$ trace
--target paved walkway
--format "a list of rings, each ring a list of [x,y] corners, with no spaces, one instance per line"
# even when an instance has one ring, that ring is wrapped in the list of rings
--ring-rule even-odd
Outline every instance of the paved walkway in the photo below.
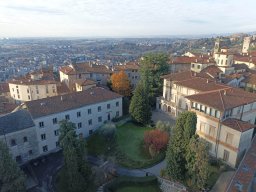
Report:
[[[236,172],[234,171],[230,171],[222,173],[213,187],[211,191],[212,192],[220,192],[225,191],[226,187],[234,173]]]
[[[160,120],[163,121],[167,121],[174,125],[175,125],[175,119],[173,118],[168,114],[164,112],[160,111],[153,111],[152,114],[152,119],[155,123]]]

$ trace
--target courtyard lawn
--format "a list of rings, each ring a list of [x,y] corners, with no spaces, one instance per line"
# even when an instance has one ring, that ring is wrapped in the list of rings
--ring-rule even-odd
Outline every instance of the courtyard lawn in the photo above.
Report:
[[[143,141],[144,139],[144,132],[153,129],[148,127],[143,127],[130,122],[116,128],[118,129],[117,130],[117,160],[119,164],[125,167],[132,168],[145,168],[153,165],[159,162],[164,159],[165,155],[164,153],[159,153],[156,157],[152,158],[148,152],[144,147]]]
[[[153,185],[150,185],[146,186],[129,186],[123,187],[119,189],[116,190],[116,192],[160,192],[160,190],[158,186]]]
[[[133,160],[138,161],[148,160],[151,159],[150,155],[145,151],[143,146],[144,132],[148,130],[151,130],[151,128],[143,127],[141,127],[132,123],[128,123],[117,128],[117,141],[119,150],[126,154],[127,157]]]
[[[97,155],[114,156],[119,164],[125,167],[132,168],[145,168],[153,165],[159,162],[164,159],[165,155],[164,153],[159,153],[156,157],[152,158],[148,152],[144,147],[143,143],[144,137],[144,132],[152,129],[153,128],[143,127],[130,122],[117,127],[116,132],[116,139],[113,141],[109,141],[100,134],[96,133],[88,138],[87,142],[88,146],[88,153],[92,155]]]

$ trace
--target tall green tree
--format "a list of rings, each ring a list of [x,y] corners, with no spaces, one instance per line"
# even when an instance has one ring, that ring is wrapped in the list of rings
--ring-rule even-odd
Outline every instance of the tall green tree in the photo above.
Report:
[[[89,169],[86,163],[85,158],[85,141],[82,139],[78,139],[75,131],[76,127],[74,123],[65,120],[61,122],[60,123],[60,138],[59,136],[60,145],[63,149],[64,160],[65,164],[65,172],[67,176],[69,184],[69,191],[74,192],[86,191],[88,182],[89,174]]]
[[[25,186],[25,176],[23,172],[20,169],[15,161],[14,161],[9,153],[8,147],[4,143],[0,141],[0,192],[21,192],[26,191]]]
[[[139,123],[143,124],[147,124],[150,123],[151,117],[152,115],[148,97],[147,88],[144,87],[143,81],[140,81],[137,85],[133,96],[130,104],[129,111],[131,115],[132,118]]]
[[[147,84],[149,89],[150,102],[151,106],[155,106],[155,97],[161,95],[163,86],[163,80],[159,77],[161,77],[161,75],[167,74],[169,69],[168,64],[168,55],[164,53],[149,53],[144,55],[140,62],[141,67],[140,68],[140,75],[142,80],[143,80],[148,83]],[[147,78],[146,80],[144,79]]]
[[[182,113],[178,118],[176,122],[176,124],[173,130],[173,134],[171,136],[168,147],[167,152],[167,171],[169,176],[173,179],[177,180],[181,180],[181,181],[185,179],[185,175],[186,171],[185,167],[186,163],[185,154],[184,132],[184,126],[186,121],[187,115],[187,113]]]
[[[201,189],[206,187],[206,183],[209,176],[209,170],[208,172],[209,164],[208,159],[209,161],[208,153],[207,144],[197,136],[193,136],[190,140],[187,150],[186,157],[187,165],[186,163],[187,173],[187,177],[191,179],[193,187],[194,186],[196,186]]]
[[[186,112],[186,118],[184,126],[184,136],[185,144],[187,145],[192,137],[194,136],[196,132],[197,118],[196,114],[193,112]]]

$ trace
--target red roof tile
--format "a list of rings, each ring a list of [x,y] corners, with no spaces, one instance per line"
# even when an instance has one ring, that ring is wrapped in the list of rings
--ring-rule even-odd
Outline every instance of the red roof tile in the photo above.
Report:
[[[245,192],[252,191],[251,188],[252,187],[251,184],[252,184],[255,177],[256,171],[256,138],[255,136],[249,149],[246,153],[239,166],[236,172],[231,179],[229,184],[227,187],[226,192]]]
[[[233,88],[229,87],[231,88],[226,88],[219,90],[205,92],[189,96],[185,97],[188,99],[195,102],[201,103],[219,110],[223,111],[226,109],[230,109],[243,105],[251,103],[256,102],[256,94],[247,92],[239,88]]]
[[[256,125],[251,124],[247,122],[232,118],[230,118],[225,120],[221,123],[224,125],[231,128],[236,130],[240,132],[244,132],[252,128],[256,127]]]

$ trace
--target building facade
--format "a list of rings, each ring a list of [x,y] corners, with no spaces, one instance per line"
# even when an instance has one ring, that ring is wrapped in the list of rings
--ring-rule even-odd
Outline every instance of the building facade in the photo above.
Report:
[[[25,163],[30,160],[36,158],[39,154],[38,147],[38,143],[36,134],[35,125],[32,119],[30,114],[25,110],[21,110],[14,112],[0,117],[0,141],[1,141],[6,144],[13,158],[17,163],[21,164]]]
[[[35,101],[25,102],[23,108],[28,110],[32,117],[35,124],[36,135],[38,142],[39,154],[42,155],[55,151],[59,149],[59,122],[63,120],[67,120],[74,123],[76,126],[76,132],[79,137],[87,137],[93,133],[98,128],[106,122],[112,120],[113,118],[122,116],[122,96],[110,91],[104,89],[99,87],[95,87],[88,90],[49,98],[47,98]]]

